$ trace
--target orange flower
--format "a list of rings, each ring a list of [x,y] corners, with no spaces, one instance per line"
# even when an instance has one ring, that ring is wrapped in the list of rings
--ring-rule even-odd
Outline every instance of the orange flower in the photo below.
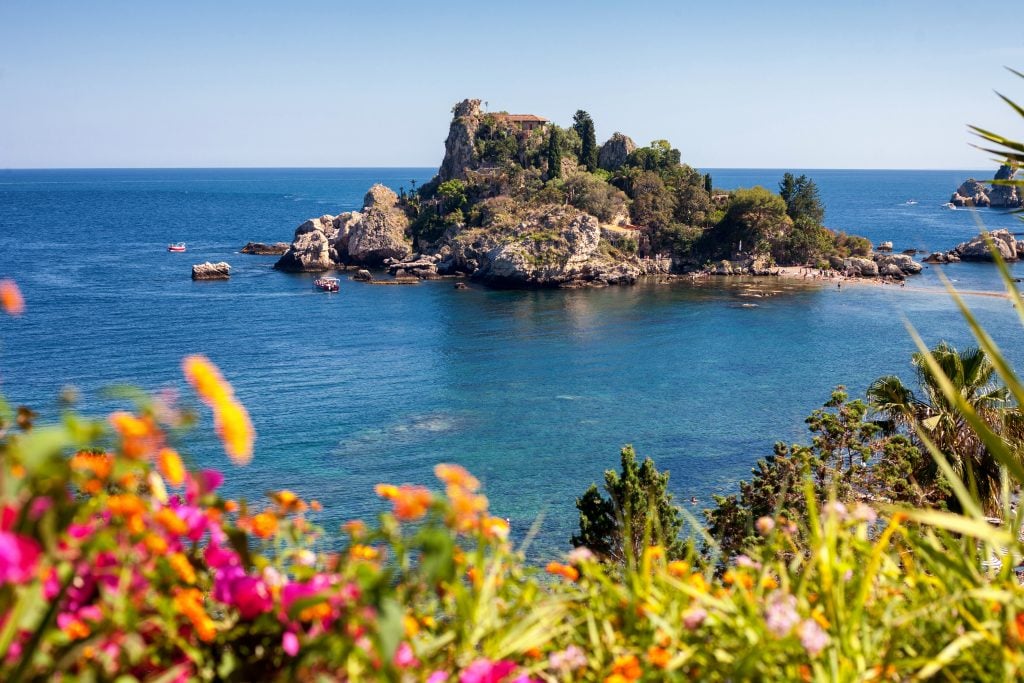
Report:
[[[428,489],[419,486],[405,485],[398,487],[386,484],[379,484],[375,489],[379,496],[392,501],[394,514],[398,519],[407,521],[419,519],[424,516],[433,499],[432,495]]]
[[[233,500],[228,500],[224,502],[224,510],[229,513],[236,512],[239,507],[237,501]]]
[[[168,556],[168,562],[171,567],[183,582],[187,584],[194,584],[196,580],[196,575],[194,569],[186,556],[179,552]]]
[[[140,498],[132,494],[111,495],[107,500],[107,506],[112,515],[124,518],[140,515],[144,510],[144,505]]]
[[[749,589],[753,587],[754,581],[752,577],[746,572],[734,569],[728,569],[723,576],[723,582],[727,585],[736,585],[746,589]]]
[[[277,517],[271,513],[267,512],[262,512],[252,517],[251,522],[252,533],[258,537],[265,539],[270,537],[277,531],[278,523]]]
[[[1017,640],[1024,642],[1024,612],[1020,612],[1016,615],[1014,623],[1016,634]]]
[[[202,596],[198,589],[191,588],[178,591],[174,598],[174,605],[177,611],[185,615],[193,625],[199,638],[205,642],[210,642],[216,637],[216,631],[214,623],[206,613],[202,603]]]
[[[285,512],[294,511],[302,512],[307,508],[306,503],[300,499],[295,493],[289,490],[282,490],[273,494],[272,497]]]
[[[332,611],[329,603],[325,602],[321,602],[301,610],[298,615],[299,620],[305,622],[309,622],[326,619],[331,616]]]
[[[312,500],[309,505],[314,512],[318,512],[322,510],[322,504],[316,500]]]
[[[362,536],[366,530],[366,524],[361,520],[352,520],[345,523],[343,526],[344,531],[353,537]]]
[[[690,567],[685,561],[675,560],[668,563],[667,568],[669,574],[675,577],[680,578],[684,577],[689,574]]]
[[[113,460],[111,456],[102,452],[92,452],[83,450],[78,452],[71,458],[70,465],[74,471],[91,473],[96,478],[102,480],[106,480],[109,476],[112,470],[113,464]]]
[[[0,280],[0,307],[8,314],[14,316],[21,315],[24,311],[24,301],[19,288],[13,280],[9,279]]]
[[[634,654],[620,656],[615,658],[612,671],[613,675],[618,674],[628,681],[634,681],[640,679],[643,673],[638,659]]]
[[[546,567],[546,571],[551,574],[561,576],[569,581],[576,581],[579,577],[579,572],[575,567],[557,562],[549,562]]]
[[[669,651],[661,647],[655,645],[648,648],[647,653],[648,661],[655,666],[663,669],[667,667],[671,659],[671,655]]]
[[[434,471],[436,476],[442,481],[450,486],[455,486],[460,487],[469,491],[475,491],[479,489],[480,484],[478,480],[474,477],[464,468],[458,465],[441,463],[435,466]]]
[[[179,486],[184,482],[185,476],[185,469],[180,456],[174,449],[168,448],[162,448],[159,452],[157,458],[158,467],[161,473],[168,482],[174,486]]]
[[[509,523],[505,520],[498,517],[488,517],[482,521],[482,530],[486,538],[504,540],[508,538],[509,532]]]
[[[184,535],[188,530],[188,524],[178,516],[173,509],[165,507],[156,512],[155,517],[156,522],[172,535],[177,536]]]
[[[138,417],[123,411],[116,411],[109,416],[109,421],[120,436],[124,455],[133,459],[140,459],[147,456],[158,448],[162,441],[162,435],[159,429],[149,417]]]
[[[448,486],[447,494],[451,502],[454,519],[454,525],[456,530],[465,532],[475,528],[478,524],[483,514],[487,512],[488,502],[486,496],[474,494],[463,488],[455,486]]]
[[[164,538],[156,534],[149,534],[144,540],[146,547],[153,556],[162,556],[167,552],[168,544]]]
[[[350,547],[349,552],[350,556],[354,559],[371,561],[377,559],[379,556],[379,552],[375,547],[359,544],[355,544]]]
[[[88,637],[91,632],[88,626],[84,622],[74,617],[63,626],[62,631],[72,640],[79,640]]]

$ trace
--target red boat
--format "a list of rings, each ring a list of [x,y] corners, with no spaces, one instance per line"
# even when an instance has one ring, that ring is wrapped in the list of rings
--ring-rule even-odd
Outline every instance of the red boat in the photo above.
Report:
[[[331,292],[339,292],[339,279],[331,277],[322,277],[314,280],[314,287],[322,291]]]
[[[186,244],[183,242],[179,242],[177,243],[173,243],[168,245],[167,250],[170,252],[186,252]]]

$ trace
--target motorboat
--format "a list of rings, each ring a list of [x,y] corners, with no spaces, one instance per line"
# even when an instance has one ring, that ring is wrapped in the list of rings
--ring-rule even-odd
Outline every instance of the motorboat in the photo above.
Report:
[[[338,292],[340,281],[338,278],[330,277],[321,277],[314,280],[313,286],[321,291],[332,292]]]
[[[186,252],[186,244],[183,242],[168,244],[167,251],[172,252]]]

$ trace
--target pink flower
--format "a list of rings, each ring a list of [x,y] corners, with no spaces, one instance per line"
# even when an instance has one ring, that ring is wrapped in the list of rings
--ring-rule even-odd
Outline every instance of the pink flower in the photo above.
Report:
[[[300,648],[297,635],[293,631],[288,631],[284,633],[282,640],[282,646],[286,654],[292,657],[297,656]]]
[[[407,668],[417,666],[419,663],[415,656],[411,647],[407,642],[402,642],[395,653],[393,661],[398,668]]]
[[[682,615],[684,627],[689,630],[694,630],[700,627],[707,617],[707,611],[700,607],[693,607],[686,610]]]
[[[32,539],[25,536],[7,531],[0,531],[0,585],[7,583],[14,583],[19,584],[29,582],[35,576],[37,564],[41,551],[40,546]]]
[[[501,661],[493,662],[487,659],[478,659],[470,664],[467,668],[462,671],[459,677],[459,683],[499,683],[516,668],[516,663],[509,661]]]
[[[563,651],[549,653],[549,665],[551,669],[563,673],[567,673],[586,666],[587,660],[585,655],[582,649],[575,645],[570,645]]]
[[[787,636],[800,620],[796,608],[797,601],[794,596],[777,592],[769,597],[768,605],[765,611],[765,619],[768,630],[777,637],[781,638]]]
[[[829,642],[829,635],[821,627],[817,622],[812,619],[807,619],[800,623],[798,630],[798,634],[803,646],[811,656],[816,656],[826,647]]]
[[[216,573],[214,581],[213,596],[218,601],[235,607],[243,619],[252,619],[271,610],[273,606],[272,598],[266,585],[262,579],[247,575],[241,567],[234,565],[220,568]]]
[[[444,683],[448,680],[449,676],[446,672],[440,671],[435,671],[428,676],[426,683]]]

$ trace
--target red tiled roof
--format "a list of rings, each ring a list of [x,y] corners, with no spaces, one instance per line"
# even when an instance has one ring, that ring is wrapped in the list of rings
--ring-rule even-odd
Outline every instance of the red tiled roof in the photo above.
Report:
[[[525,122],[546,123],[550,121],[542,117],[530,114],[494,114],[498,117],[513,122]]]

